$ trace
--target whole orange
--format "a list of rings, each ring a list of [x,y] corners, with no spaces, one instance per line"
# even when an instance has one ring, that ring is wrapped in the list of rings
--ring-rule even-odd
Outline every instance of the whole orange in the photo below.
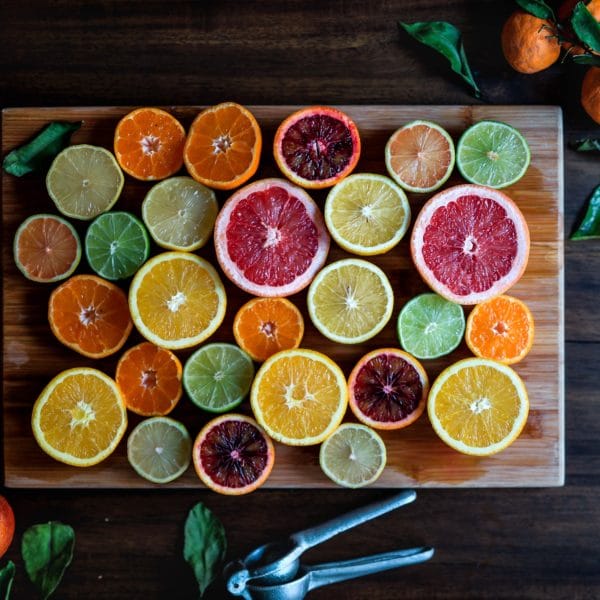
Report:
[[[573,9],[579,0],[565,0],[558,10],[558,17],[560,22],[570,21]],[[595,19],[600,23],[600,0],[591,0],[586,3],[586,8]],[[585,52],[583,48],[568,41],[563,41],[561,44],[563,50],[571,55],[579,55]],[[570,23],[565,23],[568,32],[573,35],[573,32]]]
[[[581,104],[591,118],[599,124],[600,124],[600,67],[591,67],[588,70],[583,80],[581,92]]]
[[[502,50],[507,61],[513,69],[522,73],[531,74],[548,68],[559,58],[560,48],[555,27],[548,21],[519,10],[514,12],[507,20],[502,30],[501,37]]]

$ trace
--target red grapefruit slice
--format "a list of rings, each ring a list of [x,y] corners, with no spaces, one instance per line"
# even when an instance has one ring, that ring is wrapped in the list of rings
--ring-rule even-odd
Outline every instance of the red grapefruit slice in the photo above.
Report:
[[[260,180],[241,188],[229,198],[221,210],[216,220],[214,236],[217,259],[225,274],[241,289],[256,296],[269,297],[281,297],[293,294],[308,286],[325,262],[329,248],[330,240],[321,212],[309,195],[302,189],[282,179],[273,178]]]
[[[466,184],[451,187],[435,195],[424,205],[415,222],[411,239],[411,251],[414,264],[423,278],[434,291],[449,300],[466,305],[479,303],[503,293],[516,283],[522,275],[528,262],[530,239],[526,220],[515,203],[503,192],[483,186]]]

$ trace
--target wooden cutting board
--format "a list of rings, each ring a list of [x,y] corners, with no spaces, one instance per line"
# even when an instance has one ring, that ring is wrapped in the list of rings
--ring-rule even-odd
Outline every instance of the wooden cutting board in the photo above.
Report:
[[[387,467],[375,487],[417,487],[558,486],[564,483],[563,205],[562,114],[557,106],[342,106],[359,126],[364,149],[356,172],[385,173],[384,146],[394,129],[413,119],[430,119],[445,127],[456,141],[468,125],[485,118],[508,122],[523,132],[531,148],[532,162],[524,178],[506,190],[524,212],[531,231],[531,255],[525,275],[510,292],[530,304],[536,323],[536,339],[530,355],[515,367],[528,386],[531,408],[527,424],[519,439],[506,451],[489,458],[466,457],[450,449],[435,436],[426,415],[405,430],[382,434],[388,450]],[[52,285],[33,284],[22,277],[12,261],[12,239],[19,224],[30,214],[56,211],[46,192],[43,176],[29,176],[19,179],[2,173],[3,275],[3,396],[5,484],[12,487],[96,487],[127,488],[156,487],[136,475],[127,462],[125,439],[113,455],[96,467],[80,469],[55,462],[39,449],[30,430],[31,407],[44,385],[61,370],[76,366],[95,366],[114,376],[117,357],[94,361],[65,348],[52,337],[45,314]],[[410,261],[408,235],[393,251],[371,260],[386,270],[395,291],[395,308],[391,322],[381,334],[361,346],[339,346],[322,337],[308,320],[304,292],[292,297],[306,317],[306,333],[302,346],[323,351],[339,363],[347,375],[360,356],[377,347],[398,346],[395,323],[400,309],[407,300],[427,289]],[[84,108],[17,108],[2,111],[2,156],[54,120],[84,121],[82,128],[72,136],[72,143],[90,143],[110,148],[116,121],[130,109],[121,107],[92,107]],[[276,465],[265,487],[309,488],[332,487],[318,466],[318,447],[296,448],[276,444]],[[264,149],[258,177],[279,176],[270,151],[275,128],[296,107],[288,106],[250,106],[264,132]],[[226,284],[229,302],[226,320],[212,341],[233,341],[231,326],[234,313],[250,297],[230,284]],[[184,422],[194,437],[208,418],[184,396],[171,416]],[[150,185],[128,178],[117,208],[139,213],[141,202]],[[470,355],[464,343],[451,356],[423,363],[432,381],[447,364]],[[180,479],[167,485],[174,488],[202,487],[192,467]],[[188,127],[200,107],[168,107]],[[409,198],[414,216],[429,196],[412,194]],[[332,244],[329,261],[348,256]],[[326,192],[314,192],[313,196],[322,208]],[[142,341],[137,333],[132,334],[125,348]],[[204,248],[198,253],[214,261],[212,248]],[[456,171],[446,186],[463,182]],[[86,223],[74,223],[81,234],[85,234]],[[140,419],[130,415],[129,431]],[[89,270],[84,259],[77,272]],[[226,193],[219,193],[220,203],[226,199]],[[250,412],[246,401],[241,411]],[[191,352],[181,352],[184,361]]]

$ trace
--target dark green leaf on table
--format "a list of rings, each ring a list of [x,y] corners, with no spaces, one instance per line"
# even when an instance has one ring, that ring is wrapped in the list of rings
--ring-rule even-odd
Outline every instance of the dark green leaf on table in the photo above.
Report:
[[[441,21],[432,21],[430,22],[418,22],[410,24],[401,22],[398,23],[401,28],[418,41],[434,49],[445,57],[450,63],[452,70],[461,76],[466,83],[472,88],[474,94],[477,98],[481,98],[481,93],[470,69],[464,48],[460,31],[452,24]]]
[[[0,600],[9,600],[13,581],[15,573],[15,566],[13,562],[9,561],[0,571]]]
[[[589,202],[585,216],[578,228],[571,236],[571,240],[591,239],[600,237],[600,184],[593,192]]]
[[[574,150],[582,152],[600,152],[600,138],[589,138],[577,140],[570,145]]]
[[[44,170],[48,168],[53,158],[70,143],[71,134],[82,126],[82,122],[52,122],[28,143],[13,150],[4,158],[3,168],[7,173],[20,177],[28,173]]]
[[[201,596],[215,578],[224,560],[227,546],[225,530],[222,524],[206,506],[199,502],[190,511],[186,520],[184,532],[184,558],[192,568],[199,586]]]
[[[592,66],[596,66],[600,67],[600,56],[588,53],[576,55],[572,54],[571,57],[574,63]]]
[[[539,18],[554,21],[556,20],[554,13],[551,7],[542,0],[516,0],[516,3],[525,11]]]
[[[576,5],[572,12],[571,23],[573,30],[581,42],[593,50],[600,52],[600,25],[587,9],[584,3],[580,1]]]
[[[22,540],[21,551],[27,574],[44,599],[48,598],[55,590],[59,584],[67,567],[71,562],[73,554],[75,536],[72,527],[58,522],[50,522],[32,526],[24,534]]]

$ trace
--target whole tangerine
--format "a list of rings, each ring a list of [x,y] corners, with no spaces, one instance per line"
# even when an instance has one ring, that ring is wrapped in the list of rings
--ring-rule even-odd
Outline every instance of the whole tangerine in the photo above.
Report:
[[[584,77],[581,92],[581,103],[583,107],[588,114],[596,123],[600,124],[600,67],[590,67]]]

